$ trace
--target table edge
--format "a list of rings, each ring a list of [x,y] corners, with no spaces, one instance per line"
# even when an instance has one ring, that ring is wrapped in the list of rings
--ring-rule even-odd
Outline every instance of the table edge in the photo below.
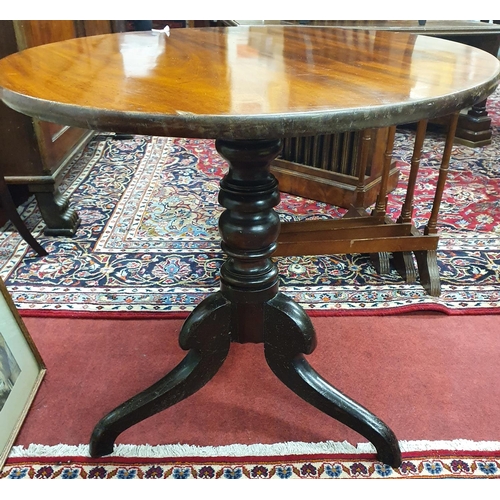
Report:
[[[97,131],[173,137],[200,138],[265,139],[334,133],[371,128],[378,128],[445,116],[461,110],[485,99],[494,92],[500,81],[500,62],[495,76],[482,83],[455,93],[432,98],[363,108],[272,114],[240,115],[202,115],[187,113],[172,115],[117,111],[91,108],[45,100],[17,93],[5,88],[0,88],[0,97],[7,106],[23,114],[45,121]]]

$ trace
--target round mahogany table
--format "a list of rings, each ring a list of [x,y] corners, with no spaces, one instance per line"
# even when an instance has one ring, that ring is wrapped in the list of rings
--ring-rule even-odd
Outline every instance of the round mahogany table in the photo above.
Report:
[[[110,412],[96,426],[89,442],[92,457],[111,453],[116,437],[127,428],[195,393],[215,375],[227,356],[231,342],[263,343],[266,361],[278,378],[306,401],[365,436],[376,447],[378,460],[396,467],[402,462],[397,438],[388,426],[365,408],[343,394],[313,370],[304,357],[316,348],[315,333],[308,315],[293,300],[278,291],[278,271],[271,259],[281,225],[274,208],[280,201],[277,180],[270,174],[269,163],[279,154],[282,138],[390,126],[451,114],[486,98],[497,86],[500,76],[500,62],[488,53],[458,43],[411,34],[301,26],[262,26],[248,27],[172,30],[170,35],[149,32],[105,35],[69,40],[29,49],[0,60],[1,99],[15,110],[40,119],[93,130],[139,134],[216,139],[216,149],[229,162],[229,171],[221,181],[219,202],[225,209],[218,222],[226,260],[220,271],[221,289],[197,305],[180,331],[180,346],[189,351],[181,363],[160,381]]]

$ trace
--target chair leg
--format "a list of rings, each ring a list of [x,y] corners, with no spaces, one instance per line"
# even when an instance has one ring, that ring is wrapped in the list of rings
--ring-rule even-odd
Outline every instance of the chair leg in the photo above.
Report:
[[[23,238],[39,256],[43,256],[48,255],[47,251],[43,248],[33,236],[19,215],[6,183],[4,177],[0,175],[0,203],[4,209],[8,217]]]

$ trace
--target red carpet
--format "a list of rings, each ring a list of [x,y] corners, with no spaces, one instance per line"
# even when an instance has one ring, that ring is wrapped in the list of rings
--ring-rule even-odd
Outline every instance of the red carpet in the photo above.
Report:
[[[308,360],[325,378],[386,421],[401,440],[467,439],[488,440],[500,436],[500,375],[498,367],[500,348],[500,328],[497,317],[450,317],[438,315],[419,314],[406,316],[373,318],[312,318],[318,334],[318,347]],[[87,443],[95,422],[115,406],[167,373],[185,354],[177,344],[177,335],[182,322],[165,320],[119,321],[40,319],[25,318],[25,322],[47,365],[47,374],[16,444],[74,444]],[[354,444],[366,440],[302,401],[281,384],[265,364],[261,345],[233,344],[228,359],[212,381],[192,397],[128,430],[119,438],[119,442],[137,444],[187,443],[201,445],[222,445],[236,443],[268,443],[288,441],[318,442],[328,440],[347,440]]]
[[[334,385],[383,419],[393,430],[400,441],[438,441],[445,440],[498,441],[500,434],[500,373],[497,366],[500,349],[500,327],[495,316],[449,316],[427,313],[388,317],[357,317],[313,318],[318,337],[318,348],[308,358],[313,367]],[[182,320],[114,320],[25,318],[25,322],[47,366],[47,374],[15,444],[72,445],[87,444],[94,425],[106,412],[166,374],[185,354],[177,345],[177,336]],[[262,443],[346,441],[352,444],[363,443],[366,439],[302,401],[277,380],[265,363],[261,345],[232,345],[228,358],[219,373],[202,390],[179,404],[136,425],[119,436],[117,444],[187,444],[203,446]],[[8,458],[3,476],[14,468],[20,459]],[[499,476],[500,453],[496,452],[493,464]],[[450,453],[430,449],[431,457]],[[372,453],[364,457],[373,462],[376,456]],[[407,458],[415,455],[402,453]]]

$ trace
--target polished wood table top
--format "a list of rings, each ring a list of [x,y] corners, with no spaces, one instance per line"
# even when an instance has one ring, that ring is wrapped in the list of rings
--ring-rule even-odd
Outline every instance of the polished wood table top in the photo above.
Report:
[[[0,85],[4,102],[16,110],[44,120],[91,129],[168,136],[211,138],[272,138],[385,126],[448,114],[486,97],[493,91],[499,81],[500,63],[496,58],[480,50],[444,40],[412,34],[316,27],[288,26],[241,26],[227,28],[171,30],[170,36],[152,32],[115,34],[73,39],[37,47],[14,54],[0,61]]]

